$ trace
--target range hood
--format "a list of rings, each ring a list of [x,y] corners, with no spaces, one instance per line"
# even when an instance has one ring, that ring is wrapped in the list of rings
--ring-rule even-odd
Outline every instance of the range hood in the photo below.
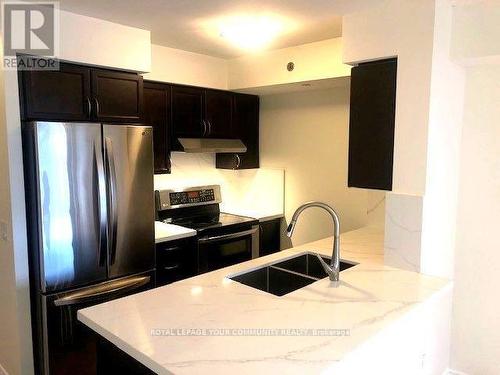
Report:
[[[240,139],[221,139],[199,138],[177,138],[180,144],[183,151],[187,153],[242,153],[247,151],[247,148],[244,144]]]

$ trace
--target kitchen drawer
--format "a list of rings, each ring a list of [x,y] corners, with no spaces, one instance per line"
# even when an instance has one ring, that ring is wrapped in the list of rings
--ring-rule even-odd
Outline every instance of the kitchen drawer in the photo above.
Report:
[[[198,271],[197,246],[196,237],[161,243],[156,245],[156,272],[157,286],[161,286],[196,275]]]

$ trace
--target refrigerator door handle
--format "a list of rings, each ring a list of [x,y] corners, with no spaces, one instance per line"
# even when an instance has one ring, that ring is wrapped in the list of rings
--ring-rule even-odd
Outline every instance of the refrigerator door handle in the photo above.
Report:
[[[118,221],[117,214],[117,204],[116,195],[117,197],[116,188],[116,173],[113,150],[113,146],[111,138],[105,137],[105,150],[106,164],[108,179],[107,181],[108,185],[108,190],[107,188],[109,202],[108,206],[109,222],[109,235],[108,239],[109,259],[110,265],[114,264],[116,256],[116,247],[117,225]]]
[[[98,256],[99,266],[106,266],[107,244],[107,238],[106,234],[107,228],[107,198],[105,182],[106,182],[104,168],[101,146],[101,142],[96,141],[94,144],[95,164],[97,172],[97,183],[99,218],[99,251]]]
[[[67,306],[101,299],[106,296],[120,292],[130,291],[140,287],[149,283],[152,278],[149,276],[137,276],[129,278],[115,280],[113,281],[104,283],[77,291],[64,294],[59,298],[54,301],[55,306]]]

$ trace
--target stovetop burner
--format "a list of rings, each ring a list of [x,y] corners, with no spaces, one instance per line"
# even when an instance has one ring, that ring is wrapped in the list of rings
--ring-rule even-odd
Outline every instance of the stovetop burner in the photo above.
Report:
[[[226,228],[233,226],[249,225],[248,226],[259,224],[257,220],[253,218],[220,212],[218,204],[190,207],[158,211],[158,219],[164,222],[177,225],[196,230],[199,232],[204,231],[209,229]]]

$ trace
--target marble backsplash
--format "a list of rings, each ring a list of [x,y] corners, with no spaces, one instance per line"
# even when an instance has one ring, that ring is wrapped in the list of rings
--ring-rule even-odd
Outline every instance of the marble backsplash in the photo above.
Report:
[[[419,196],[408,195],[404,194],[387,193],[386,197],[385,210],[384,263],[387,265],[420,273],[421,236],[422,238],[422,216],[423,198]]]
[[[385,226],[385,213],[386,191],[368,190],[367,193],[367,212],[366,210],[367,218],[367,225]]]

